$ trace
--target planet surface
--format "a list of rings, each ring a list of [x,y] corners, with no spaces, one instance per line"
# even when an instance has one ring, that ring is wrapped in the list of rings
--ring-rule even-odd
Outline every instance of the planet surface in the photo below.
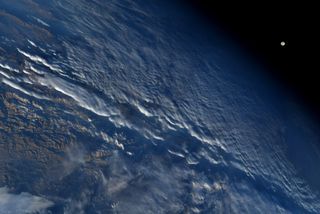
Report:
[[[50,1],[30,0],[0,0],[0,187],[0,214],[23,213],[268,213],[320,213],[320,170],[319,125],[303,107],[279,85],[263,71],[262,67],[235,43],[224,36],[219,29],[210,28],[181,1],[121,0],[54,0]]]

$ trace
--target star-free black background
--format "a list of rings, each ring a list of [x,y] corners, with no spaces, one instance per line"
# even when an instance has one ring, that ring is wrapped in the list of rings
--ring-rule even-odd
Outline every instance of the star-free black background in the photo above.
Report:
[[[237,42],[262,65],[266,67],[269,74],[277,80],[311,110],[318,116],[320,115],[320,95],[319,61],[318,56],[319,38],[318,28],[320,19],[316,12],[317,4],[304,1],[257,1],[253,2],[235,1],[193,0],[188,0],[188,4],[206,21],[222,29],[229,37]],[[281,41],[286,41],[284,48],[280,45]]]

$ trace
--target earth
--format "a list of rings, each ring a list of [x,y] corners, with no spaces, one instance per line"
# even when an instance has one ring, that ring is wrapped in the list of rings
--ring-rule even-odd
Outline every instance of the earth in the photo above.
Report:
[[[0,0],[0,207],[0,214],[23,213],[201,213],[320,213],[320,144],[319,125],[302,105],[266,73],[263,67],[217,28],[211,28],[179,0],[152,1],[148,0],[54,0],[50,1],[32,0]]]

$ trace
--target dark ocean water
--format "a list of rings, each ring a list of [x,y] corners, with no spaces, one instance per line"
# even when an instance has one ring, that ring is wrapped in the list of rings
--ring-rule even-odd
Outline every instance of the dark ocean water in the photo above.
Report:
[[[262,72],[263,68],[216,29],[208,28],[182,1],[118,0],[59,0],[51,1],[29,0],[0,1],[0,202],[0,213],[213,213],[320,213],[320,173],[319,127],[299,104]]]

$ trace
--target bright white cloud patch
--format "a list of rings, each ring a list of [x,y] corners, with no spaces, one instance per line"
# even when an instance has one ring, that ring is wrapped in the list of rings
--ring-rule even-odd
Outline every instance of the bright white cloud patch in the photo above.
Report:
[[[3,214],[15,214],[19,213],[24,214],[44,212],[45,210],[53,205],[53,202],[49,201],[48,200],[41,197],[32,195],[28,193],[24,193],[16,194],[9,193],[9,189],[5,187],[1,187],[3,188],[0,188],[0,213]]]

